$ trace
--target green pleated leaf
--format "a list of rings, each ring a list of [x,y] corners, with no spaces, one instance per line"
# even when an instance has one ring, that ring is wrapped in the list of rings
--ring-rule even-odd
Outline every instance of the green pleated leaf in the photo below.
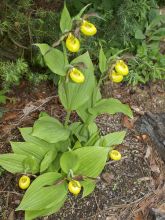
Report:
[[[60,165],[63,171],[64,171],[67,175],[70,170],[72,170],[74,172],[78,169],[79,165],[79,158],[75,152],[74,151],[71,151],[67,152],[63,153],[63,154],[60,160]]]
[[[11,142],[12,149],[14,153],[28,156],[32,156],[38,160],[41,161],[43,158],[46,152],[46,150],[39,145],[33,143],[27,142]]]
[[[40,165],[40,172],[44,172],[50,165],[55,159],[57,155],[57,151],[55,150],[50,150],[52,151],[48,151],[45,155]]]
[[[84,83],[81,84],[75,83],[70,80],[66,84],[66,80],[65,79],[60,81],[58,90],[60,99],[62,103],[66,110],[76,110],[86,102],[88,101],[92,94],[93,89],[95,85],[94,68],[88,52],[86,52],[86,53],[74,59],[71,63],[73,65],[77,63],[84,63],[85,67],[82,71],[85,77],[85,79]]]
[[[87,179],[83,181],[82,180],[81,184],[83,187],[83,193],[82,198],[86,197],[87,196],[93,192],[95,188],[96,184],[93,180]]]
[[[45,187],[40,188],[39,190],[36,188],[34,193],[32,194],[31,195],[29,199],[29,197],[25,199],[23,197],[23,199],[18,209],[16,210],[26,210],[31,211],[47,209],[52,208],[50,207],[54,206],[55,200],[57,204],[63,200],[67,193],[67,189],[66,184],[63,183],[58,185]]]
[[[46,172],[58,172],[60,168],[60,159],[62,155],[62,153],[60,152],[58,153],[57,154],[57,155],[55,159],[49,166]]]
[[[125,113],[123,114],[130,116],[128,117],[133,117],[132,111],[131,110],[129,106],[125,104],[122,104],[119,100],[112,98],[108,99],[103,99],[97,102],[96,104],[93,108],[89,109],[89,112],[94,115],[96,116],[100,114],[107,113],[111,114],[120,113]]]
[[[85,147],[77,149],[74,152],[78,155],[79,159],[79,167],[77,171],[76,170],[76,174],[89,177],[97,177],[102,171],[106,163],[107,157],[109,150],[108,148],[98,147],[91,146],[89,147]]]
[[[64,7],[62,11],[60,22],[60,28],[63,34],[64,33],[70,31],[72,28],[72,20],[68,10],[65,3],[64,2]]]
[[[30,172],[30,173],[34,174],[38,173],[40,169],[38,168],[40,168],[39,164],[40,166],[40,161],[39,161],[33,156],[27,156],[27,157],[23,162],[24,170],[25,174],[26,172]]]
[[[80,12],[72,19],[76,20],[79,20],[83,14],[86,9],[91,5],[91,4],[92,3],[88,4],[80,10]]]
[[[38,177],[37,178],[30,186],[26,192],[19,206],[16,210],[21,210],[34,211],[38,210],[49,209],[63,201],[66,196],[67,192],[67,187],[66,182],[62,182],[55,185],[56,181],[61,179],[61,174],[53,172],[49,172],[42,175]]]
[[[51,150],[51,149],[55,148],[55,144],[52,144],[45,141],[39,138],[32,136],[32,134],[33,128],[31,127],[26,127],[24,128],[19,128],[20,131],[22,136],[26,142],[30,142],[36,144],[45,148],[47,148],[47,150]]]
[[[71,129],[72,135],[75,135],[77,139],[81,142],[86,142],[87,140],[86,136],[84,136],[82,132],[81,133],[83,126],[84,125],[80,122],[76,122],[72,123],[69,127],[70,131]]]
[[[123,142],[126,132],[124,131],[120,131],[122,132],[117,132],[111,133],[101,137],[95,144],[96,146],[109,147],[110,147],[121,144]]]
[[[1,166],[6,170],[12,173],[23,173],[24,171],[24,167],[23,162],[27,157],[28,156],[17,154],[10,153],[6,154],[1,154],[0,157],[0,166]]]
[[[63,152],[67,151],[68,147],[70,147],[71,143],[70,144],[70,139],[68,139],[64,141],[60,141],[54,144],[55,146],[55,150],[56,148],[57,152]]]
[[[52,207],[47,209],[40,210],[30,211],[25,211],[25,220],[29,220],[36,219],[38,217],[47,216],[52,214],[58,211],[63,205],[66,199],[66,197],[64,197],[64,199],[57,202],[55,199],[54,204],[52,202]]]
[[[95,122],[91,122],[91,124],[90,122],[88,126],[89,134],[90,136],[94,134],[98,131],[98,128]]]
[[[99,68],[102,74],[103,73],[107,70],[107,59],[104,52],[102,47],[101,46],[99,53]]]
[[[98,140],[100,137],[98,130],[97,132],[93,133],[85,144],[87,146],[91,146],[95,145],[95,144]],[[101,145],[96,145],[99,146]]]
[[[27,127],[25,128],[19,128],[19,129],[21,133],[21,134],[26,142],[31,142],[35,144],[39,145],[45,149],[48,150],[54,150],[54,149],[61,152],[65,152],[68,148],[70,146],[70,142],[69,139],[65,141],[61,141],[56,143],[49,143],[41,139],[34,136],[32,136],[32,127]]]
[[[70,133],[68,129],[64,128],[64,127],[59,121],[52,117],[48,116],[45,116],[41,117],[35,122],[33,127],[33,131],[32,135],[39,138],[44,140],[50,143],[56,143],[62,141],[64,141],[69,138]]]
[[[45,63],[52,72],[59,75],[64,76],[66,75],[66,72],[64,68],[65,64],[65,61],[63,53],[59,50],[51,47],[47,44],[35,44],[38,48],[39,46],[40,51],[43,56]]]
[[[89,109],[95,105],[97,101],[98,101],[102,98],[101,95],[100,91],[97,86],[96,82],[95,85],[96,86],[94,86],[91,98],[79,108],[76,111],[81,119],[82,119],[83,122],[88,123],[88,124],[93,122],[95,118],[95,116],[91,114],[88,110]]]

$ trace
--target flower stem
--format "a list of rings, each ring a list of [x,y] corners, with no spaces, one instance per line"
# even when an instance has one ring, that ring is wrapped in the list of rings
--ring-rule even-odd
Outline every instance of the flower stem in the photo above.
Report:
[[[68,125],[71,113],[70,109],[69,111],[68,109],[66,116],[64,126],[67,127]]]

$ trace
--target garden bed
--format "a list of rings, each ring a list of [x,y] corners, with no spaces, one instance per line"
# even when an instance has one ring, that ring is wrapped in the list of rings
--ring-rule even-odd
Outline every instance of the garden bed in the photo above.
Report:
[[[165,108],[165,91],[163,81],[155,83],[149,84],[145,86],[130,87],[123,84],[118,85],[109,83],[105,84],[102,90],[104,97],[112,97],[120,99],[122,102],[130,105],[134,111],[134,119],[131,121],[125,116],[118,114],[114,116],[104,115],[99,116],[96,121],[103,134],[110,132],[127,129],[127,134],[123,144],[116,148],[122,153],[123,157],[121,161],[117,162],[108,161],[106,166],[99,179],[95,191],[89,197],[82,199],[79,197],[75,198],[70,195],[64,207],[56,214],[43,219],[49,219],[85,220],[89,219],[92,220],[97,219],[108,220],[125,219],[129,220],[134,219],[139,220],[146,219],[152,219],[149,212],[153,207],[155,208],[165,200],[163,197],[165,176],[165,166],[157,154],[155,148],[149,138],[145,135],[138,134],[134,125],[136,120],[146,112],[151,111],[155,113],[163,112]],[[8,96],[12,99],[4,107],[6,111],[1,120],[0,129],[1,142],[0,143],[0,153],[10,152],[10,146],[9,141],[20,140],[21,137],[17,127],[27,127],[32,125],[41,111],[45,111],[51,115],[63,121],[65,117],[65,112],[60,103],[56,93],[56,88],[52,85],[46,83],[39,86],[34,89],[24,81],[13,93]],[[20,203],[23,193],[18,187],[18,180],[19,176],[15,176],[9,173],[5,172],[1,175],[0,182],[0,219],[4,220],[9,219],[23,220],[23,213],[13,211]],[[77,115],[73,113],[71,117],[72,121],[77,121]]]

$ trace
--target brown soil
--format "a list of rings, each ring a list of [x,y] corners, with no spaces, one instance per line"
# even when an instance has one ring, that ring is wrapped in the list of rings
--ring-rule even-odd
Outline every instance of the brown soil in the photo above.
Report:
[[[89,197],[82,199],[80,197],[76,198],[70,195],[68,200],[63,208],[56,214],[42,219],[55,220],[98,220],[147,220],[152,219],[149,210],[154,207],[154,208],[165,202],[165,189],[164,185],[165,179],[165,166],[157,154],[155,148],[147,136],[138,134],[134,125],[135,120],[147,111],[156,112],[163,112],[165,108],[165,90],[163,82],[158,82],[142,86],[138,86],[133,88],[125,85],[116,85],[107,83],[102,90],[102,94],[107,97],[114,97],[120,99],[121,101],[130,105],[134,111],[134,120],[130,120],[119,113],[114,116],[102,115],[96,119],[96,121],[101,130],[102,134],[127,129],[127,135],[123,144],[117,147],[121,152],[123,156],[122,160],[118,162],[109,161],[99,179],[95,191]],[[30,87],[25,81],[21,86],[15,90],[14,94],[9,94],[12,102],[8,102],[4,107],[6,111],[1,120],[0,129],[1,136],[0,147],[0,153],[10,152],[9,140],[20,140],[20,136],[18,128],[32,125],[37,117],[40,111],[45,111],[62,121],[65,119],[65,112],[60,103],[56,94],[56,90],[53,85],[47,84],[43,84],[35,88]],[[8,219],[23,220],[23,213],[19,212],[15,214],[14,210],[20,202],[23,192],[19,189],[17,184],[19,176],[15,176],[9,173],[5,172],[0,176],[0,219],[4,220]],[[78,120],[76,114],[72,114],[72,121]]]

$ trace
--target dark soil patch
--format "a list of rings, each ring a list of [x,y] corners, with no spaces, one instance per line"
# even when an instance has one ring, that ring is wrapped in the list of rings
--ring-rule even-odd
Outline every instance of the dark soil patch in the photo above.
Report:
[[[63,6],[64,2],[63,0],[55,0],[51,1],[43,0],[35,0],[34,3],[34,4],[36,7],[37,8],[41,8],[45,10],[49,10],[60,11]]]
[[[139,135],[134,128],[134,121],[142,114],[147,111],[158,112],[163,112],[165,108],[165,91],[163,82],[159,82],[141,86],[133,88],[128,86],[112,84],[107,83],[102,89],[103,96],[119,98],[122,102],[127,103],[134,109],[134,114],[135,118],[132,122],[123,120],[123,115],[119,114],[114,116],[104,115],[100,116],[96,120],[103,134],[110,132],[127,129],[127,135],[123,144],[117,147],[121,152],[124,158],[118,162],[108,161],[106,166],[98,181],[96,189],[89,197],[83,199],[70,196],[64,207],[56,214],[44,219],[55,220],[89,220],[98,220],[113,220],[150,219],[149,210],[152,207],[156,207],[164,201],[165,201],[163,188],[165,179],[165,166],[153,148],[150,139],[145,136],[145,138]],[[46,111],[51,115],[58,118],[63,121],[65,117],[65,112],[60,103],[56,94],[54,86],[45,84],[39,86],[35,88],[30,87],[27,83],[23,83],[10,97],[14,97],[13,103],[7,103],[5,107],[7,111],[1,120],[0,130],[1,134],[0,149],[0,153],[10,152],[9,140],[20,140],[21,137],[17,128],[32,125],[37,117],[40,111]],[[12,219],[23,220],[23,216],[21,212],[15,213],[13,211],[18,205],[22,197],[23,192],[19,189],[17,184],[19,176],[14,176],[6,171],[0,178],[0,219],[5,220],[12,216]],[[73,113],[72,116],[73,121],[77,120],[77,115]],[[142,219],[137,217],[142,215]]]

